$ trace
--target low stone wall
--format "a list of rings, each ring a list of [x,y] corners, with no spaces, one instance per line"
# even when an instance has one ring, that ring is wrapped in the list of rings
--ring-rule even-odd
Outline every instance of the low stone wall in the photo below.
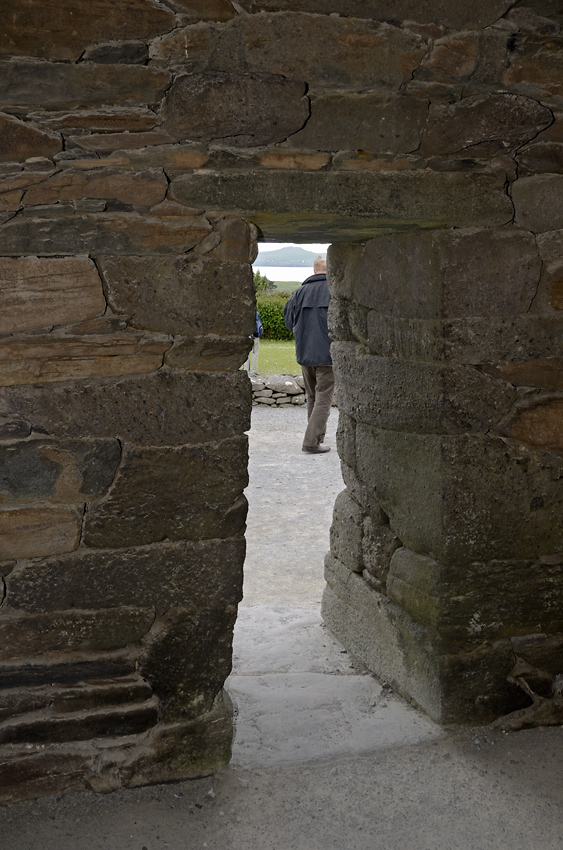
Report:
[[[304,388],[304,381],[302,375],[293,375],[276,374],[268,375],[251,376],[252,392],[252,406],[260,404],[279,407],[287,407],[293,405],[303,405],[306,400]]]

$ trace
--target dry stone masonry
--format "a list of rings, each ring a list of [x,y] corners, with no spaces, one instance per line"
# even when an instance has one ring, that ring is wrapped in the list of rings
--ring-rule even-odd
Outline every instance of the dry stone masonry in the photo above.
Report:
[[[336,503],[323,610],[329,626],[364,663],[441,723],[485,722],[543,699],[549,710],[553,683],[563,671],[563,418],[563,14],[556,0],[90,0],[0,0],[0,613],[0,791],[2,802],[89,787],[99,791],[204,774],[228,759],[233,723],[222,685],[230,669],[232,631],[242,587],[247,446],[252,390],[242,366],[249,350],[255,307],[251,269],[258,239],[330,242],[331,327],[341,419],[338,441],[347,488]]]
[[[263,405],[280,407],[305,404],[306,398],[304,390],[304,381],[302,375],[291,375],[276,374],[251,377],[252,395],[252,405]]]

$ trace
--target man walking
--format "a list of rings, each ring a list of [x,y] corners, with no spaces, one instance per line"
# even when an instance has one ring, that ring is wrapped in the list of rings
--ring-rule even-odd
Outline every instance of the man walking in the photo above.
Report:
[[[330,298],[326,274],[326,261],[318,256],[314,262],[314,274],[306,279],[290,298],[284,309],[284,320],[287,328],[293,332],[296,342],[296,360],[301,365],[307,395],[308,423],[304,436],[302,450],[307,453],[318,454],[330,451],[329,447],[323,445],[326,429],[334,392],[334,376],[330,351],[331,341],[328,332],[327,315]]]

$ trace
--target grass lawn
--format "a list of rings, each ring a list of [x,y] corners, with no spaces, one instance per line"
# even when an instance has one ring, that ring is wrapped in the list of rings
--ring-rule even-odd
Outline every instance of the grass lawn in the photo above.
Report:
[[[259,374],[301,374],[301,368],[297,363],[295,356],[295,344],[293,340],[289,341],[284,341],[266,340],[262,339],[260,343],[258,363],[258,370]]]

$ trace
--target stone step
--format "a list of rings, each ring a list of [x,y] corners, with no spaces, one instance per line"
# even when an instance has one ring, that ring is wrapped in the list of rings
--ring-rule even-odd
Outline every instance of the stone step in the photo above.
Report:
[[[0,663],[0,689],[22,687],[35,687],[43,685],[64,684],[100,679],[109,679],[133,674],[135,670],[135,659],[125,652],[98,654],[57,654],[47,660],[41,659],[19,659],[15,662],[7,661]]]
[[[39,743],[47,743],[85,740],[100,737],[133,735],[147,730],[157,723],[159,701],[155,697],[140,703],[58,714],[47,709],[0,722],[0,744]]]

